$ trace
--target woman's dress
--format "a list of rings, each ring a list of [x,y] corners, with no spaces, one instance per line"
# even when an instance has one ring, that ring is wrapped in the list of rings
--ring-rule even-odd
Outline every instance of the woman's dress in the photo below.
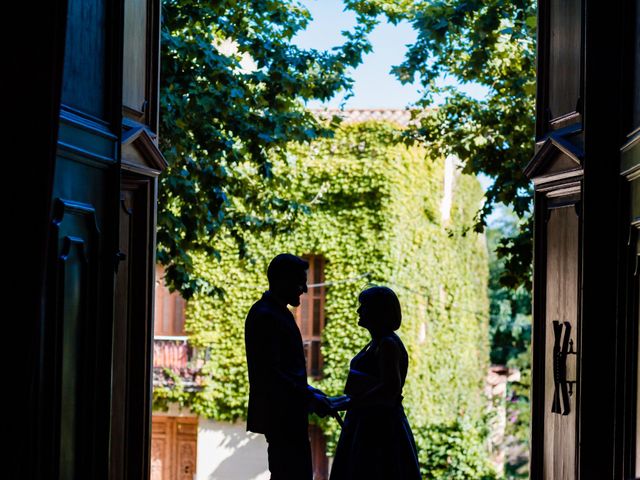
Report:
[[[362,406],[355,406],[347,411],[332,466],[330,480],[420,480],[420,475],[415,442],[401,403],[402,397],[400,389],[395,400],[384,402],[362,402]],[[377,341],[372,341],[352,359],[350,366],[350,378],[347,382],[348,386],[353,374],[358,373],[361,378],[373,378],[374,383],[381,378],[378,356],[379,352],[378,345],[383,341],[392,340],[399,348],[399,367],[402,387],[407,374],[408,360],[406,349],[397,335],[393,334]],[[357,396],[352,395],[357,404]]]

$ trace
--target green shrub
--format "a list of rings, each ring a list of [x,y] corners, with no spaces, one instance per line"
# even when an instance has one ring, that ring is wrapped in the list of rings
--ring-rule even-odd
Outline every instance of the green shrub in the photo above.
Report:
[[[496,478],[493,468],[487,457],[486,444],[486,432],[482,424],[474,423],[467,418],[448,423],[432,424],[415,433],[417,443],[420,455],[421,470],[427,480],[492,480]]]

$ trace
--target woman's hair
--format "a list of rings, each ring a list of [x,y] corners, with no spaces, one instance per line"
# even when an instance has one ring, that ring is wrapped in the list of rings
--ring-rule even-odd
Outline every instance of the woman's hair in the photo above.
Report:
[[[360,293],[358,299],[361,304],[365,301],[374,306],[374,310],[376,313],[376,320],[380,322],[382,327],[387,328],[393,331],[397,330],[401,325],[402,316],[400,303],[397,296],[393,290],[387,287],[381,286],[375,286],[366,289]]]

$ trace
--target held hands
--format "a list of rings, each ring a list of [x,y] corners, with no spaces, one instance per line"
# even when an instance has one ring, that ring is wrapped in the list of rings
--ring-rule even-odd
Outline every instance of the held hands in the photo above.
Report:
[[[346,395],[331,397],[328,399],[331,406],[331,416],[337,421],[341,428],[344,428],[344,422],[341,415],[340,415],[339,411],[349,409],[352,405],[352,400],[350,396]]]
[[[308,390],[310,394],[309,408],[310,412],[312,412],[323,418],[332,413],[331,410],[331,405],[328,398],[325,393],[320,390],[310,386],[308,386]]]
[[[329,397],[328,399],[331,406],[332,413],[349,409],[352,400],[349,395],[340,395],[342,396]]]
[[[328,415],[335,416],[338,411],[348,410],[351,402],[351,397],[344,395],[332,397],[328,397],[325,393],[320,390],[310,386],[308,388],[310,396],[309,410],[322,418],[326,417]]]

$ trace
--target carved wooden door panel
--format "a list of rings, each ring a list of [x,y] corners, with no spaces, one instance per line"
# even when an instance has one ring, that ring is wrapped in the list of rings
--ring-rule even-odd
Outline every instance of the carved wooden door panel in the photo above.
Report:
[[[175,473],[173,479],[178,480],[194,480],[196,471],[197,441],[197,418],[175,418]]]
[[[576,478],[576,450],[577,388],[575,388],[576,370],[576,355],[578,332],[578,301],[579,219],[575,203],[548,210],[547,232],[546,263],[545,348],[544,421],[544,479],[553,480],[572,480]]]
[[[99,467],[88,462],[93,449],[99,447],[91,442],[91,426],[98,427],[100,407],[105,408],[104,402],[90,402],[107,373],[97,367],[97,363],[106,353],[98,344],[98,339],[104,339],[106,318],[101,314],[101,307],[108,308],[99,295],[99,286],[105,286],[104,272],[99,263],[104,257],[100,215],[94,203],[88,198],[81,202],[57,198],[54,207],[52,240],[56,242],[50,278],[49,306],[52,310],[49,324],[52,350],[61,349],[61,354],[51,367],[56,372],[59,382],[56,386],[56,395],[50,400],[59,415],[56,427],[59,440],[56,464],[60,478],[79,478]]]
[[[148,477],[149,459],[148,440],[150,432],[151,412],[151,386],[152,316],[152,301],[153,289],[151,272],[153,261],[153,251],[152,232],[149,228],[153,207],[153,179],[132,176],[123,171],[121,184],[120,221],[118,261],[115,286],[114,339],[114,352],[121,352],[113,358],[112,388],[113,392],[111,418],[111,479],[137,479]],[[132,445],[142,446],[141,452],[133,449]]]
[[[195,480],[197,453],[197,417],[183,417],[153,416],[151,458],[151,480]]]
[[[167,421],[170,417],[155,417],[154,415],[152,425],[151,459],[150,480],[168,480],[170,477],[171,460],[170,437],[170,423]]]

